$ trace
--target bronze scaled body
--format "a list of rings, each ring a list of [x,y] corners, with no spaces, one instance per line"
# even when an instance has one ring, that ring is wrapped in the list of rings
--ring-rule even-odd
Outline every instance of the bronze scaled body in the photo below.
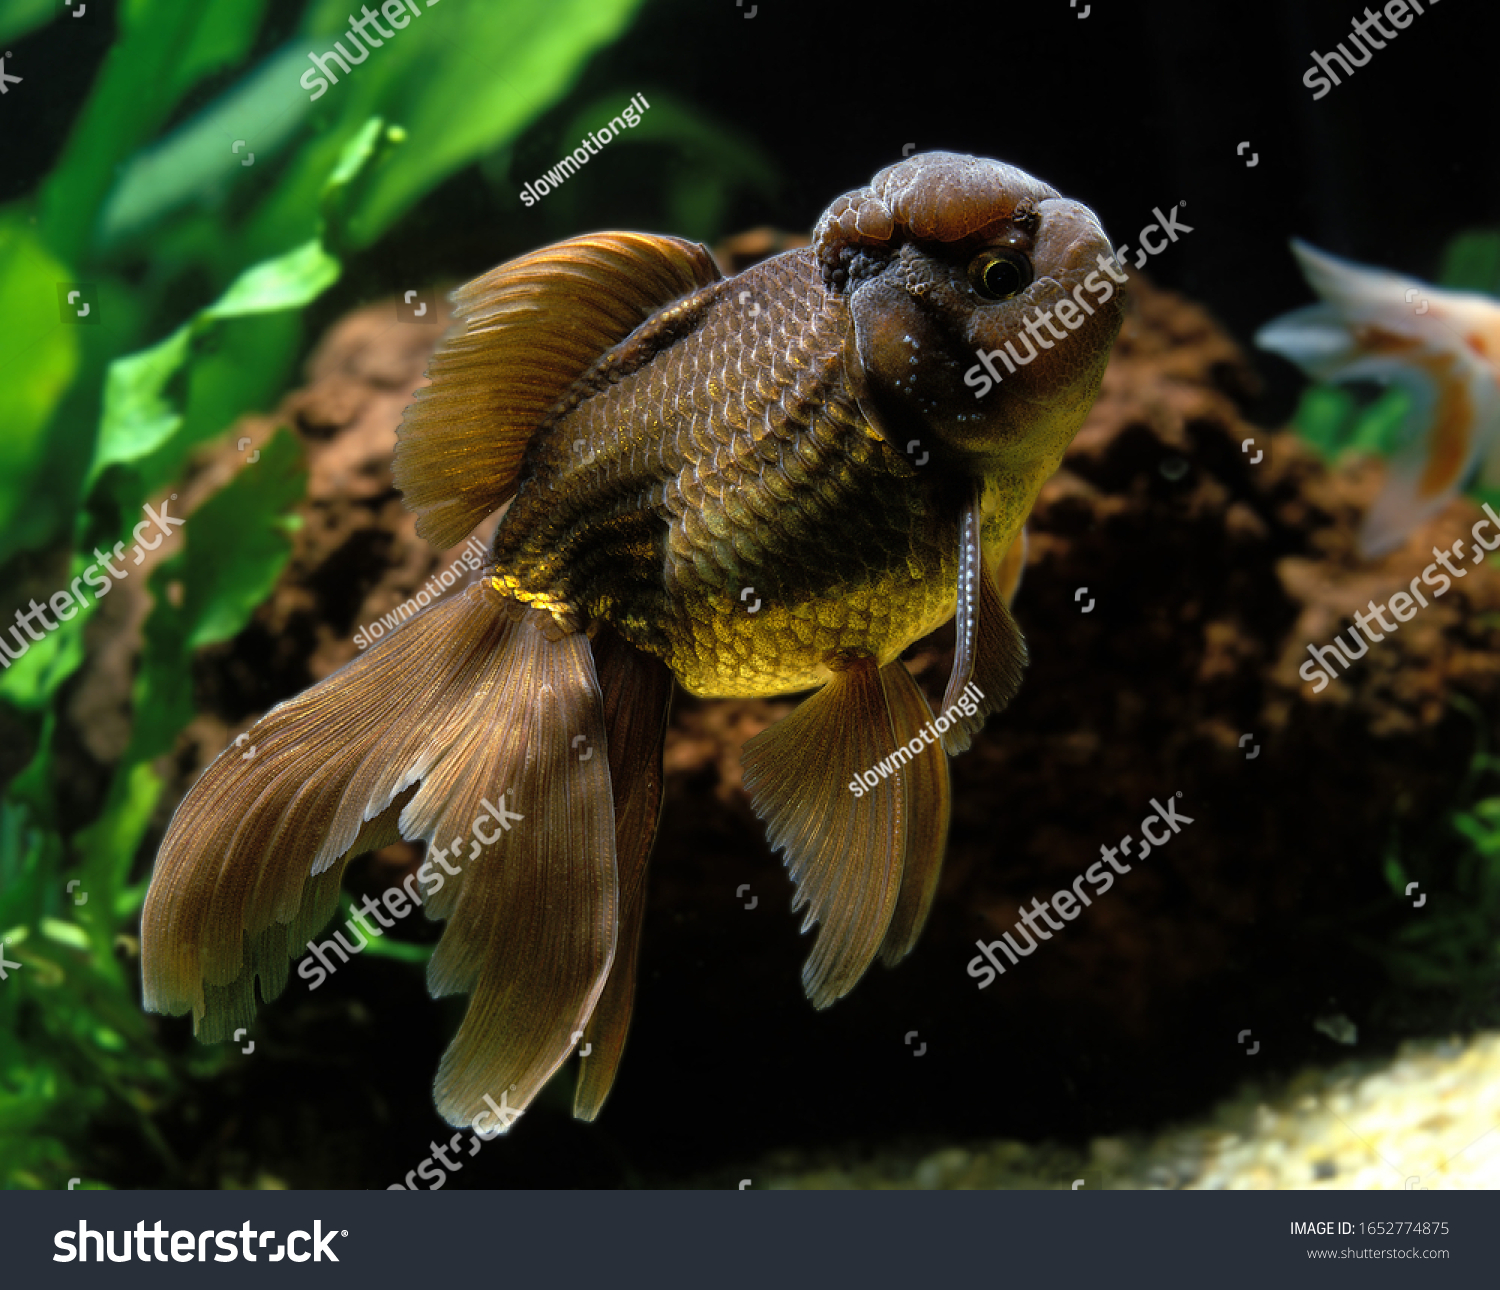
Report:
[[[395,475],[424,537],[445,548],[507,501],[485,576],[254,726],[255,758],[219,757],[179,807],[159,856],[143,922],[147,1006],[193,1015],[210,1040],[251,1024],[256,976],[269,999],[333,911],[348,859],[400,837],[428,842],[419,903],[447,925],[428,969],[431,993],[469,992],[469,1009],[437,1075],[437,1108],[451,1123],[485,1127],[489,1108],[523,1109],[575,1048],[586,1046],[574,1112],[592,1119],[609,1091],[628,1030],[647,863],[660,801],[662,747],[672,683],[704,696],[778,695],[819,687],[790,715],[745,746],[745,784],[818,932],[803,981],[820,1008],[848,992],[877,954],[893,964],[913,947],[934,893],[950,815],[947,760],[1018,687],[1025,649],[1006,602],[1024,519],[1094,400],[1123,309],[1109,244],[1091,211],[997,161],[935,152],[896,163],[825,211],[812,243],[724,279],[703,247],[665,236],[608,232],[571,239],[498,267],[455,293],[457,325],[437,353],[402,427]],[[956,615],[958,650],[942,714],[935,718],[898,655],[916,639]]]

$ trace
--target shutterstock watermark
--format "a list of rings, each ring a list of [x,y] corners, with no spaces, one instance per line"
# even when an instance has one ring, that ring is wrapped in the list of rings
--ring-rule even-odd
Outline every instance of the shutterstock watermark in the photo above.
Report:
[[[115,1231],[107,1229],[92,1229],[84,1218],[74,1230],[65,1228],[54,1233],[54,1247],[61,1252],[51,1256],[54,1262],[89,1262],[91,1248],[94,1262],[232,1262],[236,1260],[273,1262],[340,1261],[330,1245],[334,1237],[348,1237],[347,1229],[330,1228],[325,1233],[320,1220],[315,1220],[314,1231],[298,1230],[290,1232],[284,1245],[278,1242],[268,1252],[265,1245],[276,1238],[275,1230],[256,1231],[247,1220],[238,1231],[231,1229],[218,1231],[166,1230],[158,1218],[152,1229],[146,1229],[142,1218],[132,1230],[120,1230],[121,1253],[115,1253]],[[220,1251],[209,1258],[210,1240]],[[298,1253],[299,1240],[305,1248]]]
[[[978,710],[978,703],[984,696],[978,685],[971,682],[944,714],[926,724],[919,734],[869,770],[861,772],[847,787],[856,798],[862,797],[867,789],[873,789],[883,780],[920,754],[925,746],[938,743],[938,738],[957,722],[960,713],[964,716],[974,716]]]
[[[1345,76],[1352,77],[1353,71],[1367,65],[1373,57],[1373,51],[1382,49],[1412,22],[1411,10],[1420,15],[1424,11],[1419,0],[1389,0],[1382,11],[1374,12],[1367,6],[1364,10],[1364,21],[1357,17],[1351,20],[1350,43],[1364,55],[1358,61],[1341,40],[1334,51],[1324,54],[1314,51],[1311,55],[1314,65],[1308,68],[1303,78],[1304,85],[1313,90],[1319,82],[1322,87],[1313,96],[1314,101],[1322,98],[1341,82],[1337,73],[1330,68],[1330,62],[1336,61],[1342,66]],[[1388,30],[1381,23],[1383,15],[1397,30]],[[1370,34],[1372,26],[1382,39]],[[1430,6],[1440,0],[1428,0]]]
[[[642,94],[635,94],[620,115],[615,116],[599,131],[591,132],[586,139],[556,166],[534,181],[529,181],[519,196],[524,205],[531,206],[588,162],[591,156],[597,155],[600,149],[626,128],[632,129],[640,123],[641,114],[650,107]]]
[[[438,1190],[444,1185],[450,1172],[461,1170],[463,1161],[448,1159],[450,1151],[457,1156],[463,1133],[459,1131],[454,1133],[445,1146],[430,1140],[432,1153],[415,1168],[407,1172],[404,1183],[390,1184],[386,1190],[420,1190],[413,1177],[420,1177],[428,1182],[427,1190]],[[483,1098],[489,1109],[478,1112],[470,1124],[471,1133],[469,1158],[476,1154],[483,1142],[508,1131],[520,1114],[520,1110],[508,1106],[508,1091],[502,1091],[498,1105],[487,1092]],[[497,1123],[491,1126],[480,1123],[490,1118],[493,1113]]]
[[[27,611],[17,610],[15,616],[16,624],[9,629],[15,648],[5,643],[4,635],[0,633],[0,669],[7,669],[27,652],[31,643],[45,640],[45,632],[58,629],[59,623],[48,619],[45,612],[48,605],[59,620],[70,620],[90,603],[80,586],[85,582],[96,592],[95,601],[107,594],[115,584],[109,579],[122,580],[129,572],[129,567],[117,569],[111,559],[124,561],[124,542],[115,543],[108,555],[97,547],[92,551],[97,559],[73,580],[70,589],[54,593],[44,607],[31,598]],[[169,514],[170,502],[177,499],[175,492],[163,503],[159,512],[149,504],[144,507],[147,517],[134,527],[132,535],[135,539],[133,565],[141,566],[146,551],[154,551],[173,530],[184,525],[186,520]],[[160,533],[148,542],[143,530],[149,533],[153,525]],[[39,633],[32,624],[38,623],[43,630]]]
[[[450,852],[456,859],[464,837],[458,835],[446,847],[430,844],[424,862],[397,887],[386,890],[380,903],[368,896],[364,897],[353,918],[344,920],[352,942],[358,936],[356,945],[345,941],[342,932],[334,932],[332,941],[306,943],[308,954],[298,965],[298,975],[309,982],[309,990],[316,990],[341,965],[360,952],[374,939],[396,926],[379,911],[382,903],[393,919],[402,918],[440,890],[445,882],[444,873],[433,869],[434,861],[450,876],[457,876],[462,869],[448,863]],[[498,804],[482,799],[483,811],[471,825],[473,840],[466,860],[473,860],[483,848],[494,844],[512,825],[526,817],[507,808],[503,793]],[[490,837],[481,831],[481,825],[489,825],[492,818],[499,826]],[[379,929],[359,919],[361,913],[366,919],[374,917]],[[420,896],[413,888],[419,882],[428,889]],[[334,964],[325,952],[338,954],[339,964]]]
[[[482,567],[485,553],[483,543],[476,537],[471,537],[462,552],[448,568],[433,576],[414,597],[410,597],[395,610],[382,616],[379,621],[357,631],[352,639],[360,651],[440,597],[443,591],[455,585],[462,575],[457,571],[460,566],[472,572]]]
[[[317,88],[310,94],[310,101],[315,101],[325,93],[331,83],[337,84],[339,79],[328,64],[335,60],[347,77],[351,72],[351,66],[363,63],[368,58],[371,48],[381,48],[386,40],[394,39],[395,31],[404,29],[414,17],[422,17],[423,9],[416,0],[384,0],[379,14],[373,13],[367,4],[361,6],[362,18],[349,17],[350,29],[345,34],[351,49],[345,49],[343,41],[335,41],[334,50],[319,55],[309,51],[308,58],[314,65],[303,73],[300,82],[303,89],[313,91],[315,81]],[[388,30],[380,25],[379,19],[382,15],[394,30]],[[425,7],[435,6],[440,0],[425,0]],[[375,35],[367,29],[373,26]]]
[[[1060,931],[1093,901],[1081,888],[1087,882],[1094,887],[1094,897],[1101,896],[1111,888],[1116,876],[1130,872],[1133,866],[1120,861],[1119,856],[1131,856],[1133,837],[1127,834],[1115,847],[1100,845],[1101,859],[1075,880],[1070,889],[1055,892],[1049,900],[1033,899],[1030,909],[1018,909],[1019,920],[1013,929],[1028,942],[1025,949],[1008,931],[991,943],[975,942],[981,953],[967,964],[967,974],[979,980],[978,988],[985,989],[1007,969],[999,956],[1003,952],[1012,966],[1035,951],[1040,940],[1051,940],[1051,932],[1037,925],[1039,919],[1054,931]],[[1147,858],[1154,847],[1160,849],[1194,819],[1177,813],[1175,799],[1183,795],[1179,791],[1164,805],[1151,798],[1152,812],[1139,826],[1144,839],[1134,859],[1138,862]],[[1171,828],[1160,836],[1152,828],[1159,823]],[[1050,916],[1049,909],[1065,921],[1060,923]]]
[[[1003,361],[1008,375],[1033,361],[1041,350],[1050,350],[1096,312],[1082,296],[1085,291],[1095,296],[1094,304],[1102,307],[1128,279],[1118,267],[1128,260],[1129,243],[1124,243],[1115,249],[1113,258],[1100,253],[1096,258],[1098,269],[1092,272],[1071,292],[1071,297],[1046,308],[1037,308],[1022,326],[1027,352],[1023,358],[1016,350],[1016,339],[1007,340],[1004,349],[976,350],[979,361],[964,373],[964,384],[975,389],[975,399],[981,398],[1003,379],[995,364],[995,360]],[[1182,235],[1194,230],[1177,220],[1178,209],[1188,203],[1181,201],[1166,214],[1154,207],[1153,212],[1158,222],[1145,226],[1138,235],[1142,245],[1133,266],[1140,269],[1151,256],[1162,253]],[[1150,246],[1150,235],[1159,230],[1166,238],[1156,247]],[[1053,324],[1053,314],[1066,330],[1060,332]],[[1049,340],[1041,333],[1044,328],[1055,340]]]
[[[1418,606],[1425,608],[1430,603],[1419,589],[1419,583],[1431,588],[1433,599],[1445,594],[1456,579],[1467,575],[1467,569],[1452,564],[1452,554],[1461,558],[1465,541],[1458,538],[1448,550],[1431,549],[1435,560],[1410,582],[1408,591],[1398,591],[1380,605],[1370,599],[1368,615],[1357,612],[1353,615],[1356,626],[1349,628],[1347,645],[1337,633],[1328,646],[1306,646],[1311,658],[1300,667],[1299,674],[1305,682],[1314,683],[1312,692],[1316,694],[1368,652],[1370,645],[1378,643],[1414,617]],[[1471,533],[1475,548],[1469,563],[1478,564],[1488,552],[1500,547],[1500,515],[1487,502],[1482,505],[1488,518],[1476,521]],[[1488,527],[1496,528],[1494,540],[1487,543],[1480,536],[1481,530]],[[1387,607],[1396,619],[1395,623],[1388,622],[1384,616]],[[1378,633],[1370,624],[1373,619],[1384,630]],[[1436,573],[1439,563],[1446,572]]]

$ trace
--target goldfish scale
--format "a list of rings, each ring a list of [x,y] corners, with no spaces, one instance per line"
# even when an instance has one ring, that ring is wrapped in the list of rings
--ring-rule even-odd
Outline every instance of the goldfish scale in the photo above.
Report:
[[[686,688],[698,694],[779,694],[826,680],[828,655],[851,652],[887,660],[953,611],[955,517],[940,518],[936,481],[919,474],[864,421],[848,392],[841,356],[848,318],[824,293],[805,251],[750,270],[749,294],[761,308],[751,317],[732,291],[709,294],[695,329],[578,401],[542,434],[569,453],[538,453],[537,460],[574,484],[561,498],[521,493],[497,536],[497,559],[534,596],[544,575],[551,603],[614,622],[630,642],[662,659]],[[599,520],[600,496],[606,492],[656,534],[654,569],[643,557],[653,544],[639,540],[606,558],[589,554],[618,541]],[[583,467],[570,457],[580,438],[598,458]],[[753,615],[742,593],[749,587],[763,603]]]

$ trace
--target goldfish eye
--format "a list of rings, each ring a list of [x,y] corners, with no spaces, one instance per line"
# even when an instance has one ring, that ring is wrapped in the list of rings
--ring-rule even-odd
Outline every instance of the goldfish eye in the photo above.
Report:
[[[971,286],[980,295],[989,300],[1005,300],[1013,297],[1030,285],[1033,279],[1032,267],[1029,259],[1021,253],[1006,249],[985,250],[974,257],[969,266],[968,275]]]

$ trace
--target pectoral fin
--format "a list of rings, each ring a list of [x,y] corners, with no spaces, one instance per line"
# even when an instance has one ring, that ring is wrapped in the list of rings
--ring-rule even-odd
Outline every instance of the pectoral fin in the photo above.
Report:
[[[1027,529],[1023,526],[997,565],[994,576],[996,589],[1007,607],[1012,605],[1020,587],[1026,565],[1028,546]]]
[[[1018,690],[1026,660],[1026,648],[1018,627],[995,580],[995,571],[1004,567],[1004,560],[993,561],[993,569],[982,548],[980,503],[977,491],[965,506],[959,523],[959,576],[955,655],[949,683],[942,705],[945,712],[956,706],[971,683],[979,689],[978,710],[972,716],[960,716],[943,736],[944,747],[951,756],[965,751],[989,715],[1003,709]]]

